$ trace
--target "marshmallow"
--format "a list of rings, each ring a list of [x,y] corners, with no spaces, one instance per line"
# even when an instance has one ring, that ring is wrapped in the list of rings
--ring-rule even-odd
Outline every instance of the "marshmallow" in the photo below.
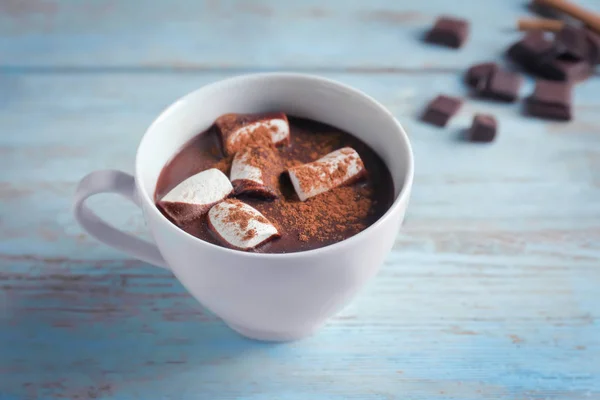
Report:
[[[253,249],[262,244],[272,239],[279,237],[280,235],[276,227],[256,209],[236,199],[228,199],[213,206],[208,213],[208,225],[218,238],[231,248],[246,250]]]
[[[281,160],[273,149],[269,147],[248,146],[236,153],[231,166],[230,178],[236,195],[245,194],[249,194],[268,199],[272,199],[277,198],[277,191],[278,175],[281,171]]]
[[[260,139],[260,135],[265,135],[273,144],[278,145],[289,144],[290,138],[290,131],[287,116],[283,113],[277,113],[253,114],[227,114],[223,115],[216,120],[215,124],[220,133],[224,152],[227,155],[232,155],[241,149],[247,144]]]
[[[216,168],[212,168],[196,174],[188,178],[179,184],[165,195],[158,203],[165,213],[177,223],[182,224],[190,221],[203,215],[215,204],[221,201],[227,197],[232,193],[233,188],[226,175]]]
[[[323,157],[313,162],[291,168],[288,171],[293,186],[300,200],[304,201],[309,198],[325,192],[339,186],[353,182],[363,177],[366,173],[363,162],[357,152],[348,146],[330,153]]]

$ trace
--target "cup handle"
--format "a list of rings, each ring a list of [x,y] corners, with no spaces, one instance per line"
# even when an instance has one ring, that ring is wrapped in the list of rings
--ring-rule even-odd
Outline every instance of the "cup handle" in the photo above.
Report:
[[[100,241],[126,253],[138,259],[163,268],[168,269],[166,262],[155,245],[147,241],[139,239],[127,233],[120,231],[104,221],[85,204],[86,200],[93,195],[101,193],[115,193],[124,197],[140,207],[139,201],[136,190],[134,177],[121,171],[113,170],[103,170],[90,173],[79,182],[75,195],[74,204],[74,216],[83,229]]]

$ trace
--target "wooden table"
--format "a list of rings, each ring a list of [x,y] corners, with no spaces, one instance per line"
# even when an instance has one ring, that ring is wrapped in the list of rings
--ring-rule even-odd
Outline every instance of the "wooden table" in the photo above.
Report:
[[[460,75],[473,62],[500,59],[503,50],[520,35],[512,29],[517,18],[529,14],[521,0],[335,1],[156,1],[0,0],[0,399],[328,399],[600,399],[600,79],[596,77],[576,87],[574,122],[554,123],[523,117],[519,106],[469,99],[447,129],[437,129],[416,120],[426,102],[439,93],[468,96]],[[199,306],[169,273],[128,258],[88,237],[75,223],[69,208],[75,184],[83,175],[95,169],[116,168],[132,171],[137,142],[158,112],[181,95],[207,83],[241,73],[279,70],[315,73],[353,85],[380,100],[396,115],[411,136],[416,158],[415,186],[406,224],[379,275],[359,297],[314,337],[288,344],[268,344],[242,339]],[[464,16],[472,22],[472,38],[460,52],[424,44],[419,40],[428,26],[442,13]],[[144,236],[144,224],[136,208],[108,195],[94,200],[92,205],[117,226]],[[500,125],[499,139],[491,145],[473,145],[458,139],[476,111],[496,114]],[[582,0],[578,3],[597,9],[597,0]],[[533,83],[528,80],[522,95],[530,93]]]

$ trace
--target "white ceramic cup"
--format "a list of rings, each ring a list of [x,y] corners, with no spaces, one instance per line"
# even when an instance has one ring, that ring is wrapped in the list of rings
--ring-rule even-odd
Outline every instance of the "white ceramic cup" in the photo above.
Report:
[[[392,247],[406,211],[413,179],[413,157],[408,138],[400,124],[384,106],[362,92],[342,84],[316,76],[284,73],[264,73],[234,77],[205,86],[183,97],[163,111],[147,130],[137,151],[135,177],[119,171],[95,171],[82,179],[75,194],[74,213],[77,220],[86,231],[99,240],[146,262],[169,269],[198,301],[242,335],[259,340],[295,340],[311,334],[330,317],[344,307],[377,271]],[[171,223],[156,208],[153,197],[158,177],[164,165],[189,139],[208,128],[218,116],[227,113],[255,113],[265,111],[277,111],[326,123],[351,133],[370,145],[383,159],[391,172],[395,188],[395,200],[389,210],[373,225],[349,239],[315,250],[285,254],[248,253],[217,246],[190,235]],[[155,244],[144,241],[116,229],[100,219],[85,203],[87,197],[104,192],[119,193],[141,208]]]

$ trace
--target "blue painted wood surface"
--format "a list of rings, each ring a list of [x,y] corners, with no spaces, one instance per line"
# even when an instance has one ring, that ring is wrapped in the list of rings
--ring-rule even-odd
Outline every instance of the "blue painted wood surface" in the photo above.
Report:
[[[519,35],[510,30],[517,17],[528,13],[521,1],[340,1],[203,1],[150,2],[132,1],[2,0],[0,4],[0,299],[0,399],[309,399],[600,399],[600,99],[600,78],[592,79],[576,88],[574,122],[552,123],[522,117],[519,105],[505,105],[469,99],[447,129],[432,128],[416,120],[425,103],[440,92],[467,96],[459,73],[472,62],[500,58],[500,52]],[[100,167],[132,171],[136,145],[153,117],[174,99],[202,85],[239,73],[276,69],[311,71],[356,86],[380,100],[398,117],[411,136],[417,161],[414,194],[405,225],[382,271],[352,305],[339,314],[316,336],[290,344],[264,344],[242,339],[201,308],[169,273],[130,259],[94,241],[77,227],[70,213],[70,199],[78,178]],[[424,45],[417,39],[440,12],[471,18],[474,34],[466,47],[458,52]],[[476,111],[494,112],[500,123],[498,142],[488,146],[469,145],[457,139]],[[111,196],[95,198],[92,205],[117,226],[141,235],[146,233],[137,209]],[[532,81],[526,82],[522,95],[530,93]],[[600,9],[594,0],[579,2]]]

